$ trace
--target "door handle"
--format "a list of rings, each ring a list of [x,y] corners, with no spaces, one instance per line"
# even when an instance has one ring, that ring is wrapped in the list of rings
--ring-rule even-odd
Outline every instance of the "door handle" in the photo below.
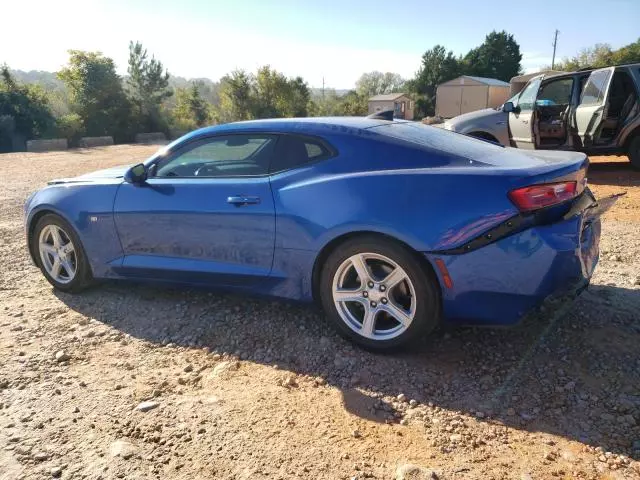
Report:
[[[260,198],[255,196],[249,196],[239,195],[237,196],[229,196],[227,199],[227,203],[232,204],[238,207],[247,205],[252,204],[260,204]]]
[[[528,124],[530,122],[527,120],[522,120],[523,125],[524,124]]]

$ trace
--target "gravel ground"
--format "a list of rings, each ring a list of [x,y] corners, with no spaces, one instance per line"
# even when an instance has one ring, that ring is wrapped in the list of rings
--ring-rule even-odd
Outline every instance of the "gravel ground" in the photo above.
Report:
[[[53,291],[25,254],[21,207],[27,195],[49,180],[144,159],[155,147],[117,146],[57,153],[0,155],[0,251],[3,262],[0,283],[0,479],[148,479],[279,479],[298,478],[321,479],[639,479],[640,470],[640,175],[614,159],[595,159],[589,177],[597,196],[628,190],[629,194],[604,218],[601,261],[590,289],[573,303],[549,309],[514,329],[443,328],[410,352],[393,355],[377,355],[361,351],[336,336],[315,308],[214,293],[106,283],[76,297]]]

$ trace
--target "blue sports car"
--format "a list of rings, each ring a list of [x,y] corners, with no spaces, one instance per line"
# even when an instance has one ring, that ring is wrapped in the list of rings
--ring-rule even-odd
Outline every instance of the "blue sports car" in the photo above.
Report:
[[[601,215],[616,199],[596,202],[586,185],[587,157],[581,153],[515,150],[418,123],[389,119],[384,114],[367,117],[259,120],[222,125],[194,131],[163,148],[144,163],[55,181],[30,196],[25,207],[28,246],[32,259],[55,288],[73,293],[90,285],[94,279],[126,279],[211,286],[290,299],[319,302],[337,331],[364,347],[381,350],[398,346],[427,334],[442,321],[495,325],[513,324],[549,296],[586,287],[597,262]]]

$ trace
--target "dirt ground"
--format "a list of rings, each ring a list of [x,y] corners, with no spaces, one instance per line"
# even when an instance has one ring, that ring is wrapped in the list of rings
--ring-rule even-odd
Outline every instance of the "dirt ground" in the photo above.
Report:
[[[76,296],[55,292],[27,257],[23,231],[23,203],[28,194],[52,179],[145,159],[155,147],[116,146],[54,153],[0,155],[0,399],[0,479],[286,479],[290,478],[321,479],[639,479],[640,471],[640,172],[633,172],[623,158],[594,158],[588,178],[597,196],[626,191],[627,195],[604,217],[601,260],[590,289],[572,303],[548,310],[514,329],[442,328],[417,348],[397,355],[376,355],[359,350],[335,335],[316,308],[216,293],[108,283]]]

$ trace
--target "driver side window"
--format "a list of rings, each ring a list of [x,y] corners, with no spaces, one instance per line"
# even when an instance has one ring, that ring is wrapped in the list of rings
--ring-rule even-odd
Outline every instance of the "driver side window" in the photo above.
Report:
[[[194,142],[158,163],[156,169],[155,177],[230,177],[263,175],[267,173],[276,138],[272,135],[254,134],[237,134],[209,138]]]
[[[536,101],[536,105],[541,106],[566,105],[570,104],[573,85],[573,78],[564,78],[556,80],[547,83],[540,88]]]
[[[523,90],[518,99],[518,106],[521,111],[529,110],[533,110],[533,108],[537,93],[541,82],[541,78],[537,78],[539,79],[532,80]]]

